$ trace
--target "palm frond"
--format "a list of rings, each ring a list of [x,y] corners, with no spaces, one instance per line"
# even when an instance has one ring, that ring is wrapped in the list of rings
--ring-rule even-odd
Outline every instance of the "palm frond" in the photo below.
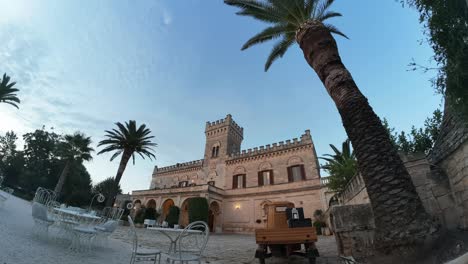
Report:
[[[316,18],[318,19],[318,20],[323,22],[324,21],[330,18],[337,17],[343,16],[342,15],[342,14],[337,12],[329,11],[331,12],[327,12]]]
[[[9,104],[19,109],[18,104],[20,103],[20,99],[18,98],[16,93],[20,90],[16,88],[13,86],[17,83],[15,82],[11,82],[10,84],[10,77],[5,73],[2,78],[2,79],[0,83],[0,103],[4,103]]]
[[[324,25],[330,32],[341,36],[347,39],[350,39],[347,36],[334,26],[329,24],[324,24]]]
[[[277,38],[286,33],[290,32],[294,32],[294,30],[289,29],[289,32],[288,29],[288,25],[286,24],[280,24],[280,25],[269,27],[264,30],[256,35],[250,39],[242,46],[241,50],[244,50],[256,44],[259,44],[264,42],[270,40]]]
[[[272,63],[277,59],[283,56],[288,49],[294,42],[295,39],[293,34],[287,34],[283,39],[274,46],[268,58],[267,59],[265,66],[265,73],[269,69]]]

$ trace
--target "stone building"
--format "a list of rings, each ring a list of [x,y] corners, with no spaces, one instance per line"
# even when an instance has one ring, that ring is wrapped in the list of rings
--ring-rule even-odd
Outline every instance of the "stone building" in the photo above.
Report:
[[[322,209],[320,175],[318,162],[310,131],[306,130],[302,137],[245,150],[240,150],[245,131],[228,114],[225,119],[206,123],[205,131],[206,141],[203,159],[173,165],[159,168],[155,165],[149,190],[132,191],[132,200],[136,206],[141,205],[161,209],[163,219],[167,215],[169,207],[173,205],[179,206],[181,210],[179,224],[184,225],[188,224],[188,216],[187,201],[193,197],[206,197],[209,203],[209,224],[211,229],[216,232],[251,232],[256,228],[263,227],[266,222],[266,216],[263,208],[264,204],[270,201],[289,201],[294,203],[296,207],[304,207],[305,216],[311,218],[315,209]]]

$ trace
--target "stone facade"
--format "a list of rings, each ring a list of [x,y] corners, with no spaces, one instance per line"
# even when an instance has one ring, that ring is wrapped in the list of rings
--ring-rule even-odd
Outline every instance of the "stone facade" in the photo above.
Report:
[[[203,159],[173,165],[154,169],[149,190],[132,191],[132,198],[135,203],[148,204],[149,202],[162,210],[163,215],[171,204],[181,207],[180,225],[186,225],[188,221],[187,214],[187,201],[192,197],[206,197],[210,205],[210,225],[214,231],[237,232],[252,232],[255,228],[264,227],[266,220],[263,205],[269,201],[291,201],[298,207],[303,207],[306,217],[312,218],[313,212],[317,209],[324,209],[323,196],[321,192],[320,175],[318,162],[310,131],[306,130],[302,137],[245,150],[241,150],[241,145],[243,138],[243,129],[233,120],[231,115],[227,115],[225,119],[206,123],[205,131],[206,141]]]

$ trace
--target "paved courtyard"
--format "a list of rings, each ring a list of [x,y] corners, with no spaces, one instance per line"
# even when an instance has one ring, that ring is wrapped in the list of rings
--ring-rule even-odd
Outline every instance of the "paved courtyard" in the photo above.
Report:
[[[229,234],[211,234],[210,238],[206,249],[204,263],[238,263],[245,264],[258,263],[258,260],[253,257],[256,249],[255,239],[253,235]],[[319,240],[317,247],[321,256],[316,263],[322,264],[329,263],[338,263],[337,258],[337,253],[335,240],[333,236],[319,236]],[[168,239],[156,231],[139,228],[137,230],[140,244],[145,247],[152,247],[161,248],[167,251],[168,245]],[[303,258],[294,256],[289,259],[269,259],[266,263],[309,263]],[[127,236],[128,227],[120,227],[112,236],[112,238],[130,243]]]
[[[0,264],[61,264],[65,263],[70,264],[125,264],[130,262],[131,246],[127,235],[128,227],[121,227],[112,235],[107,246],[94,248],[92,252],[86,253],[77,253],[69,251],[67,243],[39,238],[33,235],[33,228],[34,224],[31,215],[31,203],[10,195],[8,200],[0,207]],[[253,257],[256,246],[253,235],[224,235],[213,234],[210,238],[203,263],[217,264],[226,263],[259,263]],[[143,229],[137,229],[142,247],[166,249],[168,246],[168,239],[155,231]],[[337,263],[335,242],[333,237],[319,237],[318,249],[321,255],[317,263]],[[288,260],[280,259],[270,260],[266,263],[307,263],[304,259],[295,257]]]

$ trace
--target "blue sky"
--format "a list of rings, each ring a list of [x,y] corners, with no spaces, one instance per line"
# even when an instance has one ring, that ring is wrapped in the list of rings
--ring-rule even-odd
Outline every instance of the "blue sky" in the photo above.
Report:
[[[167,0],[163,1],[103,0],[62,1],[58,0],[0,0],[0,72],[7,72],[18,84],[22,103],[19,111],[7,105],[0,105],[0,134],[12,129],[20,135],[45,125],[60,133],[71,133],[78,130],[92,136],[94,144],[103,139],[104,130],[113,128],[115,122],[133,119],[147,124],[157,139],[156,161],[137,159],[135,166],[129,164],[121,182],[124,192],[148,188],[153,167],[198,159],[203,157],[205,122],[223,118],[229,112],[244,129],[244,149],[298,137],[306,130],[310,128],[319,156],[330,152],[328,144],[340,144],[346,137],[338,112],[315,73],[307,65],[299,48],[295,44],[282,59],[275,62],[266,74],[262,69],[272,43],[240,51],[241,44],[266,25],[248,18],[234,15],[236,9],[225,5],[219,0]],[[430,65],[432,51],[426,43],[420,44],[423,37],[416,11],[403,7],[394,0],[364,0],[354,1],[336,0],[332,10],[343,13],[345,17],[329,20],[349,36],[350,40],[336,37],[343,61],[379,116],[386,117],[397,130],[408,130],[412,125],[421,126],[425,118],[441,105],[441,99],[431,87],[429,80],[435,73],[407,72],[412,57],[420,64]],[[94,182],[115,175],[119,161],[109,162],[110,155],[95,156],[93,161],[86,164]]]

